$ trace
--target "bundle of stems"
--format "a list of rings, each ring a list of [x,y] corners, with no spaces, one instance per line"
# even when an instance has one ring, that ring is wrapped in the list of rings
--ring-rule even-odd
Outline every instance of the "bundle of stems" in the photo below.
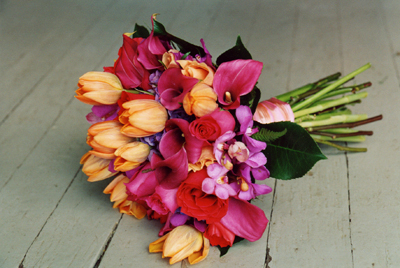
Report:
[[[370,87],[372,84],[368,82],[357,85],[349,86],[344,86],[344,84],[372,66],[369,63],[340,79],[341,73],[335,73],[319,80],[275,97],[290,104],[295,116],[295,122],[307,130],[316,142],[326,144],[340,150],[362,152],[368,150],[365,148],[357,148],[339,145],[333,141],[348,142],[360,142],[364,141],[366,135],[372,135],[373,131],[357,131],[352,128],[382,119],[382,115],[375,116],[370,118],[365,114],[354,114],[346,107],[359,102],[369,94],[365,91],[359,92],[361,90]]]

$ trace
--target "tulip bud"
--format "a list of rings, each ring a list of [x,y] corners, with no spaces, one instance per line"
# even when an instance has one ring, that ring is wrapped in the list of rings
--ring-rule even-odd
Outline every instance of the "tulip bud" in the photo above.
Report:
[[[111,160],[100,158],[88,152],[88,153],[82,156],[80,163],[83,164],[82,170],[88,177],[89,175],[88,181],[92,182],[97,181],[103,180],[110,177],[114,176],[117,172],[114,173],[109,171],[108,168],[109,164]]]
[[[275,98],[271,98],[271,99],[260,102],[257,107],[254,115],[253,120],[258,122],[262,124],[266,124],[274,122],[287,121],[294,122],[294,115],[289,104],[281,101]]]
[[[108,159],[114,159],[115,157],[114,153],[116,149],[127,144],[134,139],[130,137],[123,135],[120,131],[123,125],[117,121],[105,121],[94,124],[88,129],[87,144],[95,150],[90,151],[90,153],[101,158]]]
[[[136,99],[123,103],[122,107],[125,109],[122,113],[119,118],[120,122],[124,125],[121,130],[122,134],[132,137],[143,137],[150,136],[157,133],[162,131],[165,127],[165,123],[168,118],[167,110],[158,102],[154,100],[144,99]]]
[[[77,95],[74,97],[87,104],[94,105],[109,105],[117,103],[121,95],[123,88],[119,79],[116,75],[110,73],[104,72],[88,72],[79,78],[78,87],[80,88],[75,91]]]
[[[145,207],[133,201],[127,199],[128,196],[126,192],[126,188],[125,184],[129,182],[128,178],[122,174],[114,179],[104,190],[103,193],[107,194],[111,194],[110,199],[111,202],[114,202],[113,208],[119,208],[120,212],[125,214],[132,215],[139,219],[141,219],[148,213]]]
[[[196,84],[190,92],[186,94],[183,100],[183,106],[186,113],[190,115],[194,114],[195,116],[200,117],[211,113],[218,108],[218,104],[216,103],[217,99],[217,95],[213,89],[209,86],[203,83],[198,83],[200,84]]]
[[[117,157],[114,162],[114,169],[119,171],[124,172],[131,170],[137,167],[146,160],[150,152],[150,148],[147,144],[140,142],[135,141],[127,144],[119,148],[114,152]]]
[[[210,245],[208,239],[204,237],[203,233],[199,231],[193,227],[186,225],[182,225],[177,227],[170,232],[159,239],[153,242],[149,246],[149,252],[163,252],[163,257],[171,257],[170,264],[173,264],[182,260],[188,258],[190,264],[196,263],[206,258],[208,254]]]

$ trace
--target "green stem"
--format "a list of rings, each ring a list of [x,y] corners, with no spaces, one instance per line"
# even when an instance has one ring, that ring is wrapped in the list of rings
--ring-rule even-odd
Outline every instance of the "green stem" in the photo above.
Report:
[[[335,141],[352,142],[362,142],[366,140],[365,136],[359,135],[361,136],[357,136],[343,137],[333,138],[325,136],[320,135],[310,134],[311,137],[315,140],[315,139],[329,141]]]
[[[322,113],[317,115],[306,115],[295,119],[295,123],[299,123],[308,121],[323,120],[328,119],[333,116],[340,115],[350,115],[351,113],[351,111],[349,109],[345,108],[339,108],[341,109],[334,110],[326,113]]]
[[[328,145],[342,151],[362,152],[366,152],[367,150],[367,148],[361,148],[347,147],[341,146],[331,142],[323,140],[315,139],[314,139],[316,142]]]
[[[312,103],[319,98],[324,95],[353,78],[367,69],[371,67],[370,63],[369,63],[347,75],[340,79],[334,82],[328,86],[311,97],[302,102],[298,103],[291,108],[295,112]]]
[[[336,124],[330,125],[321,126],[307,129],[309,131],[317,131],[329,129],[346,128],[351,128],[366,124],[374,122],[382,119],[383,118],[382,115],[378,115],[378,116],[373,117],[363,120],[351,123]]]
[[[314,106],[298,111],[294,112],[294,117],[297,118],[304,115],[308,114],[312,114],[332,107],[342,105],[367,97],[368,93],[366,92],[362,92],[347,96],[337,99],[329,101],[319,105]]]
[[[360,114],[362,115],[335,115],[330,117],[330,118],[322,120],[308,121],[299,123],[297,124],[301,126],[304,128],[310,128],[320,126],[330,125],[342,123],[351,123],[367,119],[369,117],[365,114]]]
[[[320,87],[331,81],[337,80],[340,76],[341,74],[342,73],[338,72],[323,78],[313,83],[308,84],[301,87],[275,97],[276,98],[282,101],[287,102],[288,102],[293,98],[317,87]]]

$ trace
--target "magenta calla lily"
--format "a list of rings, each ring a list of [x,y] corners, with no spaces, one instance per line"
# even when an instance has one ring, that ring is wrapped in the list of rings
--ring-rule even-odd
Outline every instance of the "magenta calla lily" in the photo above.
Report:
[[[167,155],[171,154],[170,150],[174,151],[178,149],[183,146],[186,150],[188,159],[190,163],[196,163],[199,158],[201,154],[204,143],[204,141],[198,139],[190,133],[189,128],[189,122],[185,120],[181,119],[171,119],[166,122],[166,126],[167,134],[171,131],[174,131],[169,135],[166,135],[166,139],[162,138],[160,145],[160,150],[163,154]],[[178,142],[172,140],[174,139],[178,141]]]
[[[157,180],[161,186],[167,189],[171,189],[176,188],[186,179],[188,172],[188,163],[186,151],[183,147],[180,150],[171,156],[165,159],[161,158],[158,154],[153,154],[151,161],[151,166],[155,171],[155,173]]]
[[[131,179],[130,182],[125,184],[126,186],[127,191],[128,195],[134,197],[134,199],[145,197],[151,195],[155,192],[155,189],[158,184],[154,171],[146,172],[142,172],[151,169],[151,165],[148,161],[142,168],[138,169]]]
[[[138,60],[138,48],[139,42],[143,39],[139,38],[131,38],[123,34],[123,44],[119,51],[119,57],[114,66],[114,71],[120,80],[122,84],[125,89],[135,88],[140,86],[146,89],[151,87],[147,84],[142,81],[148,79],[149,74]]]
[[[175,110],[181,107],[181,105],[186,94],[192,89],[194,85],[198,83],[198,79],[193,78],[189,77],[183,75],[180,69],[176,68],[172,68],[165,71],[161,76],[158,82],[158,89],[160,96],[161,103],[169,110]]]
[[[138,50],[139,54],[138,59],[147,70],[152,70],[156,69],[163,70],[163,67],[159,60],[162,60],[162,56],[167,50],[163,45],[159,37],[154,35],[154,22],[152,17],[152,24],[153,28],[149,36],[138,46]]]
[[[251,92],[255,85],[262,71],[263,63],[253,60],[235,60],[233,61],[225,62],[220,65],[215,74],[213,85],[218,97],[219,103],[226,109],[235,109],[239,107],[240,103],[240,97]]]
[[[254,205],[242,200],[231,197],[229,200],[229,205],[227,214],[221,219],[221,223],[228,229],[238,236],[246,239],[253,242],[261,238],[266,228],[268,221],[263,210]]]

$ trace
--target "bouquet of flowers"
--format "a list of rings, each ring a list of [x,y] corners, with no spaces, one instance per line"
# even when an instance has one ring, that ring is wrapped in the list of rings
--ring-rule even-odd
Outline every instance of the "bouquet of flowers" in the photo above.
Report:
[[[118,58],[112,67],[104,67],[104,72],[89,72],[80,77],[75,98],[94,107],[86,118],[92,125],[88,128],[87,143],[93,148],[81,158],[82,169],[92,182],[114,177],[103,193],[110,194],[114,208],[140,219],[146,216],[159,221],[165,225],[159,232],[159,239],[150,244],[149,252],[162,252],[162,257],[170,257],[171,264],[187,258],[191,264],[199,262],[207,256],[211,244],[225,250],[242,239],[253,241],[260,239],[266,228],[268,221],[263,210],[250,203],[257,196],[270,193],[272,189],[261,182],[270,177],[281,179],[291,179],[303,176],[318,161],[325,158],[315,141],[331,145],[343,150],[361,150],[335,144],[331,141],[359,141],[371,132],[353,131],[351,127],[382,118],[367,119],[365,115],[351,115],[345,105],[356,102],[367,95],[354,92],[370,85],[366,84],[348,87],[342,85],[368,67],[367,65],[341,79],[337,73],[288,93],[260,102],[260,90],[255,86],[263,68],[262,62],[253,60],[239,38],[235,46],[220,55],[215,64],[202,39],[201,46],[194,45],[167,32],[153,14],[151,31],[136,24],[134,33],[123,34],[123,43],[118,53]],[[337,99],[330,98],[347,93],[351,94]]]

